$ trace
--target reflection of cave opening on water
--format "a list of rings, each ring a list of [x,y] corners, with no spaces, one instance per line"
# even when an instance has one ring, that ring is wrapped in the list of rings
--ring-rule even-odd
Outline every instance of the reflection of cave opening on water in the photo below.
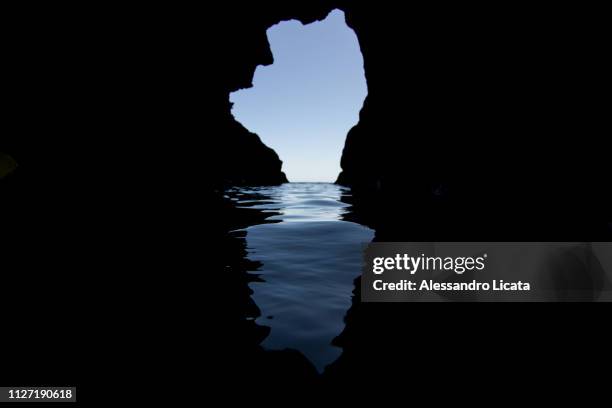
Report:
[[[340,159],[347,132],[359,121],[359,111],[367,94],[362,57],[356,35],[346,24],[343,11],[334,10],[324,20],[305,25],[295,20],[281,22],[269,28],[267,34],[274,60],[273,65],[257,67],[251,88],[237,91],[229,95],[233,105],[232,112],[235,118],[251,131],[259,135],[264,143],[275,150],[283,162],[283,170],[290,181],[333,182],[340,172]]]
[[[344,319],[352,303],[352,293],[355,288],[355,278],[361,274],[363,249],[373,238],[373,230],[359,224],[345,221],[345,216],[351,211],[351,205],[346,202],[351,193],[348,188],[329,183],[287,183],[280,186],[235,188],[228,192],[232,196],[237,207],[262,212],[268,216],[265,222],[246,228],[247,257],[251,264],[257,266],[249,272],[255,277],[248,286],[252,291],[251,296],[260,312],[256,317],[256,324],[272,329],[261,344],[265,349],[272,350],[295,349],[302,353],[320,371],[337,359],[341,352],[340,348],[332,345],[333,340],[344,330]]]

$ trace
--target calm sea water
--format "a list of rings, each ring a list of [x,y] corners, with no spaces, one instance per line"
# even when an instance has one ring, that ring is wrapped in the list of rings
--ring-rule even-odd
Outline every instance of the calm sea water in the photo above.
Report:
[[[262,266],[252,273],[259,274],[260,281],[251,283],[252,297],[262,312],[256,323],[271,328],[271,332],[261,345],[268,349],[281,349],[290,348],[300,350],[320,371],[340,355],[341,350],[330,343],[344,328],[343,318],[350,307],[355,278],[361,274],[363,248],[373,239],[374,231],[357,223],[342,221],[342,215],[348,211],[350,206],[340,200],[350,195],[350,190],[333,184],[323,183],[288,183],[280,186],[253,188],[236,188],[229,191],[237,205],[255,208],[270,214],[267,221],[272,222],[246,228],[246,238],[249,259],[261,262]]]

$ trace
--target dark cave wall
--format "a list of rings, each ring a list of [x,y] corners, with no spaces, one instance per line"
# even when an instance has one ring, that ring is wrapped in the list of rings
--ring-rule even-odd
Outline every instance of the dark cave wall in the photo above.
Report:
[[[363,54],[369,93],[358,124],[349,132],[341,161],[342,170],[337,182],[350,186],[377,215],[381,229],[404,220],[409,226],[423,222],[427,231],[440,238],[456,225],[458,237],[466,238],[466,230],[481,230],[480,237],[493,238],[492,228],[504,231],[496,238],[510,237],[519,232],[533,231],[533,236],[568,237],[567,230],[576,233],[600,231],[601,226],[590,225],[596,217],[607,217],[610,206],[610,188],[604,189],[607,163],[598,135],[604,116],[598,95],[608,66],[601,52],[604,26],[597,15],[589,11],[561,7],[547,8],[484,9],[474,6],[409,6],[399,11],[388,5],[353,2],[344,6],[348,23],[357,33]],[[496,227],[489,225],[492,218],[496,219]],[[562,217],[565,225],[559,226]]]

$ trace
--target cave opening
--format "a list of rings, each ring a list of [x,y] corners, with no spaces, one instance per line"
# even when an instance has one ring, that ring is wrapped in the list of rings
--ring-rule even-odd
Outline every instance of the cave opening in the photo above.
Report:
[[[275,150],[283,162],[282,168],[290,182],[334,182],[340,172],[340,160],[347,133],[359,121],[359,113],[367,94],[367,86],[364,73],[363,58],[356,35],[346,23],[344,12],[336,9],[329,13],[325,19],[305,25],[296,20],[283,21],[268,28],[267,35],[274,61],[270,66],[257,66],[251,87],[239,90],[230,94],[233,116],[248,129],[259,136],[265,144]]]

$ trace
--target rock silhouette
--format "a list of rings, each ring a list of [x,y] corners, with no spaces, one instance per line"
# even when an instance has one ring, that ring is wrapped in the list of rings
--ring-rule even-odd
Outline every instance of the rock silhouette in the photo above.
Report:
[[[282,163],[275,151],[263,144],[257,135],[249,131],[239,123],[227,112],[219,129],[221,137],[219,137],[220,147],[220,152],[233,152],[228,157],[228,161],[221,161],[219,170],[222,180],[215,180],[216,185],[228,186],[251,185],[274,185],[287,182],[287,178],[281,170]]]

